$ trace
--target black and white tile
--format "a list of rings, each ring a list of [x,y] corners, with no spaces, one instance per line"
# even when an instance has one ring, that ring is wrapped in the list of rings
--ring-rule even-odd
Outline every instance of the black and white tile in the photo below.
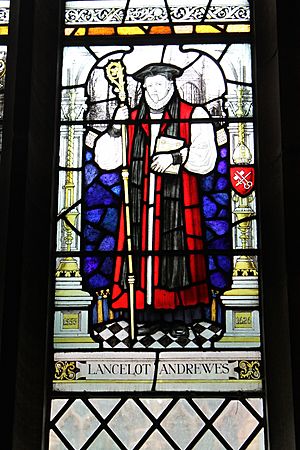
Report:
[[[167,331],[158,331],[152,335],[138,336],[136,341],[133,346],[134,349],[195,349],[199,348],[208,349],[212,348],[213,342],[220,339],[223,330],[216,325],[205,321],[194,323],[194,324],[188,328],[189,332],[188,336],[183,336],[176,338],[172,337]],[[94,339],[102,343],[104,349],[127,349],[130,347],[129,328],[128,322],[123,320],[107,324],[98,331],[94,331]]]

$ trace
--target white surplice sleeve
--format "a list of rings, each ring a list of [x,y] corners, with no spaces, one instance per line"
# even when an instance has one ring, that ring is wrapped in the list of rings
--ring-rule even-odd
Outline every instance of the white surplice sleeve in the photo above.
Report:
[[[211,171],[215,165],[217,154],[214,132],[212,124],[208,123],[193,123],[191,126],[191,144],[189,148],[188,158],[184,165],[188,171],[199,174],[205,174]],[[116,169],[122,165],[122,140],[120,136],[113,132],[107,132],[100,137],[96,142],[95,149],[95,161],[101,169],[106,170]],[[196,107],[191,118],[194,119],[209,118],[208,113],[201,107]]]
[[[185,162],[184,166],[188,171],[199,174],[205,174],[209,172],[214,168],[217,156],[217,152],[213,125],[209,123],[193,123],[191,126],[191,144],[189,150],[187,161]],[[209,118],[208,113],[201,107],[196,107],[191,118],[195,119]]]
[[[121,136],[116,136],[108,132],[107,132],[98,139],[96,143],[95,150],[95,161],[101,169],[106,170],[110,170],[118,168],[122,165],[122,140]]]

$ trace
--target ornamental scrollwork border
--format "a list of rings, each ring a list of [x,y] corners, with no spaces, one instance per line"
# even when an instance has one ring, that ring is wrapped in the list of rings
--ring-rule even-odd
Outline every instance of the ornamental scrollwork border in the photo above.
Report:
[[[249,361],[245,360],[241,360],[243,361],[239,361],[239,375],[240,379],[251,380],[257,380],[261,379],[261,375],[260,366],[261,366],[260,361],[254,360]]]
[[[197,21],[201,20],[205,17],[207,22],[222,21],[228,21],[232,22],[241,21],[250,21],[250,12],[249,7],[242,5],[230,6],[216,5],[210,7],[208,11],[202,6],[190,6],[170,7],[170,13],[171,19],[175,22]],[[91,8],[74,7],[66,9],[65,16],[65,25],[88,24],[94,24],[101,23],[106,24],[119,23],[123,22],[125,10],[119,7],[105,8]],[[126,23],[145,22],[169,22],[169,17],[167,10],[163,7],[137,7],[128,9],[126,17]]]
[[[55,381],[74,381],[76,378],[76,373],[80,371],[79,370],[76,366],[76,362],[74,361],[56,361],[55,364],[55,368],[54,377]]]

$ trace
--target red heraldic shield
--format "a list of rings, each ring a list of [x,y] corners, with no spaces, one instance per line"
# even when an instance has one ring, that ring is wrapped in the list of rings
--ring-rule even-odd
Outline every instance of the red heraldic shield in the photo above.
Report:
[[[230,173],[231,183],[234,190],[241,196],[247,196],[254,190],[255,171],[254,167],[250,166],[236,166],[230,168]]]

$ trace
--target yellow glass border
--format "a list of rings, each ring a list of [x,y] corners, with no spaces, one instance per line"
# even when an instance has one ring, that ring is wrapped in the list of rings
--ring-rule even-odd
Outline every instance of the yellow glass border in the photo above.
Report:
[[[79,27],[69,26],[65,27],[64,33],[66,37],[71,36],[128,36],[155,35],[159,36],[176,35],[208,34],[220,34],[243,33],[251,33],[251,28],[250,24],[200,24],[174,25],[155,24],[157,25],[145,26],[134,25],[118,26],[110,26],[112,25]],[[0,35],[1,33],[1,29],[6,27],[0,27]]]

